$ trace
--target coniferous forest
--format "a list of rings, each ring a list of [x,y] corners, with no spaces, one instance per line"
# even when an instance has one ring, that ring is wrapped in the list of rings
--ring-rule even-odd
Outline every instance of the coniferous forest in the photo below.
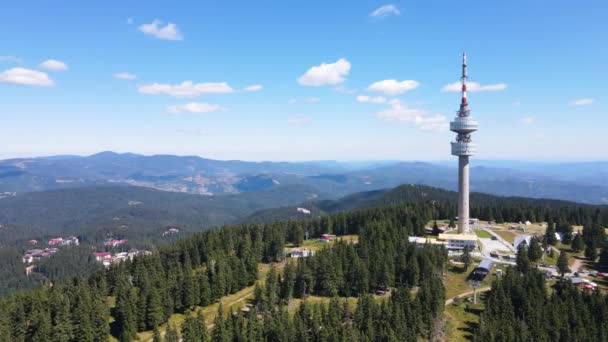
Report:
[[[161,248],[152,255],[138,257],[104,269],[66,275],[35,289],[18,291],[0,299],[0,341],[107,341],[110,335],[121,341],[133,341],[139,331],[154,331],[155,341],[267,341],[403,341],[434,340],[441,336],[445,298],[443,276],[446,270],[447,254],[444,249],[428,246],[420,248],[408,242],[408,236],[424,234],[424,226],[435,217],[453,217],[454,204],[435,201],[417,202],[351,211],[305,220],[228,226],[199,233]],[[606,340],[608,304],[607,296],[597,293],[586,293],[562,283],[548,291],[542,275],[533,269],[517,270],[513,268],[494,284],[474,337],[477,341],[545,341]],[[535,214],[537,220],[572,223],[590,221],[600,225],[602,214],[590,207],[573,208],[544,206],[532,207],[523,215],[516,205],[496,210],[492,202],[487,207],[474,209],[484,220],[486,213],[500,215],[511,222],[517,216]],[[223,297],[255,284],[255,293],[250,311],[230,312],[220,305],[219,314],[212,325],[206,325],[202,314],[190,315],[194,308],[220,302]],[[285,262],[285,245],[300,246],[305,238],[317,238],[326,233],[339,235],[358,234],[358,243],[337,242],[309,257]],[[169,325],[162,333],[158,328],[176,313],[187,314],[181,327]],[[260,264],[273,264],[262,283],[257,282]],[[330,303],[306,301],[315,296],[331,298]],[[293,299],[299,300],[299,306],[290,309]]]

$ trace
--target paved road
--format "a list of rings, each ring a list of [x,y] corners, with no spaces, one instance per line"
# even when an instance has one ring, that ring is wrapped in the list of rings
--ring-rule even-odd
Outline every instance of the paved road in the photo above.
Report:
[[[515,253],[516,251],[512,244],[507,241],[497,234],[490,228],[493,226],[485,225],[479,225],[479,227],[493,236],[497,238],[495,239],[500,242],[503,245],[509,250]]]

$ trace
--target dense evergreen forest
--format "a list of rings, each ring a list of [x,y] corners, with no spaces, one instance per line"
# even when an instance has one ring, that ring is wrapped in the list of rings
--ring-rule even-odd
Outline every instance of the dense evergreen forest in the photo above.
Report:
[[[89,269],[86,247],[73,249],[75,255],[80,255],[80,263],[58,259],[46,265],[48,272],[56,275],[53,281],[39,288],[16,292],[0,299],[0,341],[106,341],[110,334],[122,341],[133,341],[137,332],[155,329],[175,313],[187,313],[197,306],[206,306],[257,282],[259,263],[284,263],[283,270],[271,269],[263,285],[257,286],[252,311],[220,315],[209,332],[199,316],[188,316],[181,329],[168,328],[164,337],[169,342],[180,336],[186,341],[197,341],[206,336],[212,341],[328,341],[352,339],[356,341],[412,341],[435,338],[440,332],[445,295],[442,279],[447,258],[444,250],[431,247],[417,248],[407,242],[407,236],[424,234],[424,227],[432,219],[453,217],[457,208],[450,199],[423,191],[419,199],[399,202],[387,200],[384,206],[341,212],[312,219],[256,224],[234,225],[195,234],[159,249],[153,255],[140,257],[103,269]],[[507,329],[505,341],[520,340],[578,340],[577,336],[587,336],[586,340],[605,340],[606,325],[599,322],[583,333],[579,325],[596,322],[588,316],[598,313],[605,323],[606,297],[598,294],[583,294],[562,284],[549,296],[541,276],[532,269],[522,274],[509,271],[502,280],[494,284],[476,338],[481,341],[495,340],[502,330]],[[557,227],[583,223],[587,232],[596,231],[605,218],[603,208],[556,202],[525,202],[488,196],[487,202],[477,203],[472,214],[484,220],[530,220],[558,222]],[[339,242],[309,257],[285,263],[285,244],[300,245],[306,236],[313,238],[325,233],[340,235],[358,234],[358,244]],[[560,319],[562,305],[569,307],[570,317],[579,315],[580,324],[569,322],[554,339],[552,319]],[[331,304],[307,303],[308,296],[333,297]],[[288,307],[292,298],[303,299],[302,304],[288,315]],[[14,280],[2,279],[3,283],[21,286],[22,277]],[[58,265],[64,263],[79,272],[64,272]],[[14,254],[6,264],[13,268],[19,267]],[[345,298],[357,298],[355,307]],[[507,318],[510,325],[499,323]]]
[[[473,338],[478,341],[608,341],[608,297],[598,291],[582,291],[576,288],[568,280],[560,281],[549,291],[546,285],[544,276],[534,268],[521,272],[516,268],[509,268],[504,277],[494,283],[486,302],[486,307],[481,316],[481,323]]]
[[[470,201],[471,215],[483,220],[501,222],[546,222],[551,219],[555,222],[562,222],[574,225],[583,225],[594,221],[608,227],[608,206],[596,206],[565,201],[548,199],[537,199],[518,197],[504,197],[472,192]],[[309,201],[300,205],[311,210],[313,215],[326,215],[365,208],[372,208],[417,203],[427,203],[433,207],[437,218],[447,219],[455,216],[457,211],[457,192],[419,185],[404,185],[396,188],[364,192],[350,195],[338,200]],[[258,211],[247,219],[251,222],[269,222],[280,220],[305,219],[306,216],[297,213],[294,207],[290,207]]]
[[[309,221],[235,226],[200,233],[162,249],[154,255],[136,258],[85,277],[76,277],[34,290],[16,293],[0,300],[0,325],[5,340],[14,341],[50,340],[57,341],[102,341],[109,332],[123,341],[131,341],[137,332],[155,328],[174,313],[185,312],[195,306],[212,304],[222,297],[254,284],[257,277],[258,264],[283,261],[285,242],[300,244],[305,231],[313,238],[327,232],[338,234],[358,234],[363,227],[369,227],[355,253],[363,264],[377,266],[387,263],[382,267],[369,267],[367,279],[358,280],[360,287],[348,291],[344,285],[344,270],[337,268],[331,272],[318,272],[308,275],[303,266],[295,269],[294,295],[300,296],[319,291],[325,294],[338,294],[350,291],[354,295],[389,286],[421,286],[420,297],[425,298],[426,288],[443,291],[437,275],[445,260],[444,254],[430,248],[419,251],[411,247],[404,249],[408,235],[420,233],[427,221],[433,217],[432,208],[425,204],[364,210]],[[310,260],[332,263],[345,263],[342,254],[349,246],[337,245],[331,255],[322,253]],[[405,266],[414,262],[423,267],[416,278],[403,275]],[[375,244],[393,245],[382,250],[383,254],[373,253],[369,250],[382,248]],[[443,294],[426,297],[438,299],[438,303],[442,302]],[[107,297],[113,298],[115,305],[110,309]],[[392,256],[404,259],[399,263],[393,263]],[[110,314],[114,319],[111,325],[107,324]],[[423,330],[412,333],[417,336]],[[352,269],[353,277],[358,277]],[[307,263],[306,268],[314,267]]]

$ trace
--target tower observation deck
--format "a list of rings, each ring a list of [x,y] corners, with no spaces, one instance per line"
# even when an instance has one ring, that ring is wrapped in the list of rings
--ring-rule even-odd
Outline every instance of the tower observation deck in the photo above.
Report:
[[[458,182],[459,199],[458,206],[458,232],[462,234],[472,233],[469,226],[469,156],[476,154],[476,147],[471,138],[471,133],[478,131],[478,123],[472,117],[468,108],[466,80],[467,82],[467,72],[466,53],[463,53],[461,88],[462,93],[460,107],[455,118],[450,124],[450,130],[457,133],[456,141],[451,142],[451,154],[459,157]]]

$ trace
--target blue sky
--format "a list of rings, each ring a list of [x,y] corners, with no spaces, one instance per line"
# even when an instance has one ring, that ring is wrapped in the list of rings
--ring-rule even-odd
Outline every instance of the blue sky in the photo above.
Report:
[[[589,160],[607,159],[608,93],[608,26],[605,22],[608,5],[605,1],[491,1],[212,1],[18,1],[3,3],[0,13],[0,111],[4,128],[0,137],[0,158],[62,154],[89,154],[105,150],[149,154],[166,153],[224,159],[263,160],[368,160],[373,159],[450,160],[450,142],[455,135],[445,129],[458,107],[460,93],[445,91],[448,84],[459,81],[461,50],[467,50],[470,81],[478,83],[478,91],[469,93],[469,104],[481,130],[472,136],[480,152],[478,158],[493,159]]]

